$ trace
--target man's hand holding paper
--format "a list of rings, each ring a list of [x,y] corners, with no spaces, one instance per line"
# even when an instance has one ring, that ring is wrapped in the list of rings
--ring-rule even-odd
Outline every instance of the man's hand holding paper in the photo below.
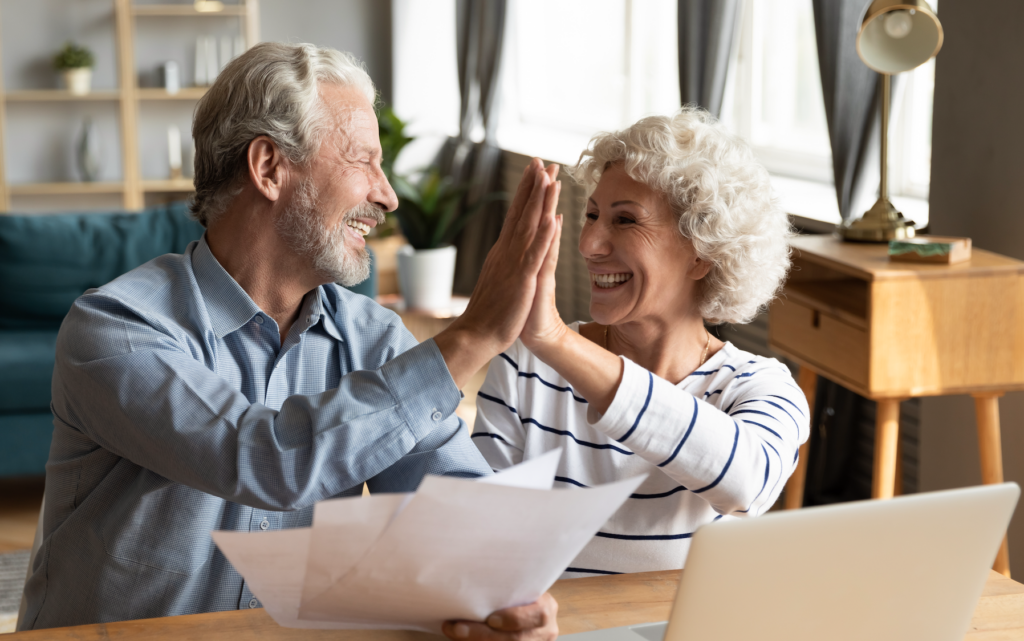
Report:
[[[543,639],[557,630],[553,619],[558,607],[545,592],[589,539],[643,480],[643,476],[580,491],[550,490],[560,452],[555,451],[482,481],[428,476],[417,491],[409,495],[386,495],[328,501],[318,505],[312,527],[289,542],[293,547],[285,549],[265,534],[213,533],[215,541],[237,570],[245,576],[268,611],[284,627],[408,629],[445,633],[456,639],[496,638],[509,633]],[[268,559],[275,565],[283,554],[306,570],[285,575],[266,572]]]

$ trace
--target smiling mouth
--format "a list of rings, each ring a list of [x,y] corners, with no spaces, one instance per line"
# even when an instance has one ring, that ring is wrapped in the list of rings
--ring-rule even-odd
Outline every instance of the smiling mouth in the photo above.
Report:
[[[359,233],[363,236],[365,236],[370,232],[371,228],[370,226],[357,220],[353,219],[349,219],[344,223]]]
[[[609,289],[617,287],[632,279],[633,273],[597,274],[591,272],[590,275],[592,283],[597,287],[603,289]]]

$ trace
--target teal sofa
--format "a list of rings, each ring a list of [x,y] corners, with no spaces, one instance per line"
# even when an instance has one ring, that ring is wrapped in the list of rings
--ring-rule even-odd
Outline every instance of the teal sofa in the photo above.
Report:
[[[0,215],[0,477],[43,475],[52,433],[50,398],[55,345],[58,329],[74,300],[88,289],[99,286],[162,254],[183,252],[190,242],[202,236],[203,228],[188,216],[186,203],[182,202],[147,209],[139,213],[104,213],[41,215]],[[369,280],[352,289],[370,296],[376,296],[376,274],[374,269]]]

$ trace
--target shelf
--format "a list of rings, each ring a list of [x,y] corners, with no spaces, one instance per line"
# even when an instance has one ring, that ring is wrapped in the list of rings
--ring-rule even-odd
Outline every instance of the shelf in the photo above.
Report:
[[[121,95],[119,90],[103,90],[93,91],[84,95],[75,95],[66,90],[42,90],[20,90],[4,93],[5,100],[9,102],[49,102],[72,101],[116,101],[120,99]]]
[[[125,190],[122,182],[55,182],[53,183],[33,183],[11,184],[8,188],[11,195],[73,195],[121,193]]]
[[[190,192],[194,191],[193,179],[185,178],[180,179],[172,179],[154,180],[148,179],[142,181],[143,191],[149,193],[186,192]]]
[[[199,11],[191,4],[166,4],[136,5],[132,4],[132,13],[136,16],[177,17],[228,16],[246,16],[246,9],[245,5],[224,5],[221,11]]]
[[[197,100],[203,96],[207,91],[208,87],[184,87],[174,94],[170,94],[163,88],[141,88],[137,90],[139,100]]]

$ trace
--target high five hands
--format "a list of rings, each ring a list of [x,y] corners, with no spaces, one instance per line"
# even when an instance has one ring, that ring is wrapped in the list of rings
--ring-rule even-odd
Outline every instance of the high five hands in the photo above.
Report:
[[[559,239],[562,226],[561,217],[555,214],[562,183],[556,180],[558,165],[545,166],[535,157],[527,167],[511,204],[499,238],[488,254],[466,311],[435,339],[455,383],[462,388],[474,374],[522,335],[524,342],[536,335],[552,332],[557,316],[554,306],[554,270],[557,263]],[[533,313],[538,304],[543,312]]]
[[[539,159],[533,159],[525,171],[511,205],[498,240],[488,254],[466,311],[443,332],[434,338],[456,384],[462,389],[472,375],[521,337],[526,342],[538,337],[551,338],[564,326],[555,308],[555,274],[562,221],[555,213],[562,184],[556,180],[559,168],[556,164],[545,168]],[[533,603],[492,612],[485,622],[451,621],[444,624],[443,634],[457,641],[552,641],[558,636],[557,603],[547,592]]]

